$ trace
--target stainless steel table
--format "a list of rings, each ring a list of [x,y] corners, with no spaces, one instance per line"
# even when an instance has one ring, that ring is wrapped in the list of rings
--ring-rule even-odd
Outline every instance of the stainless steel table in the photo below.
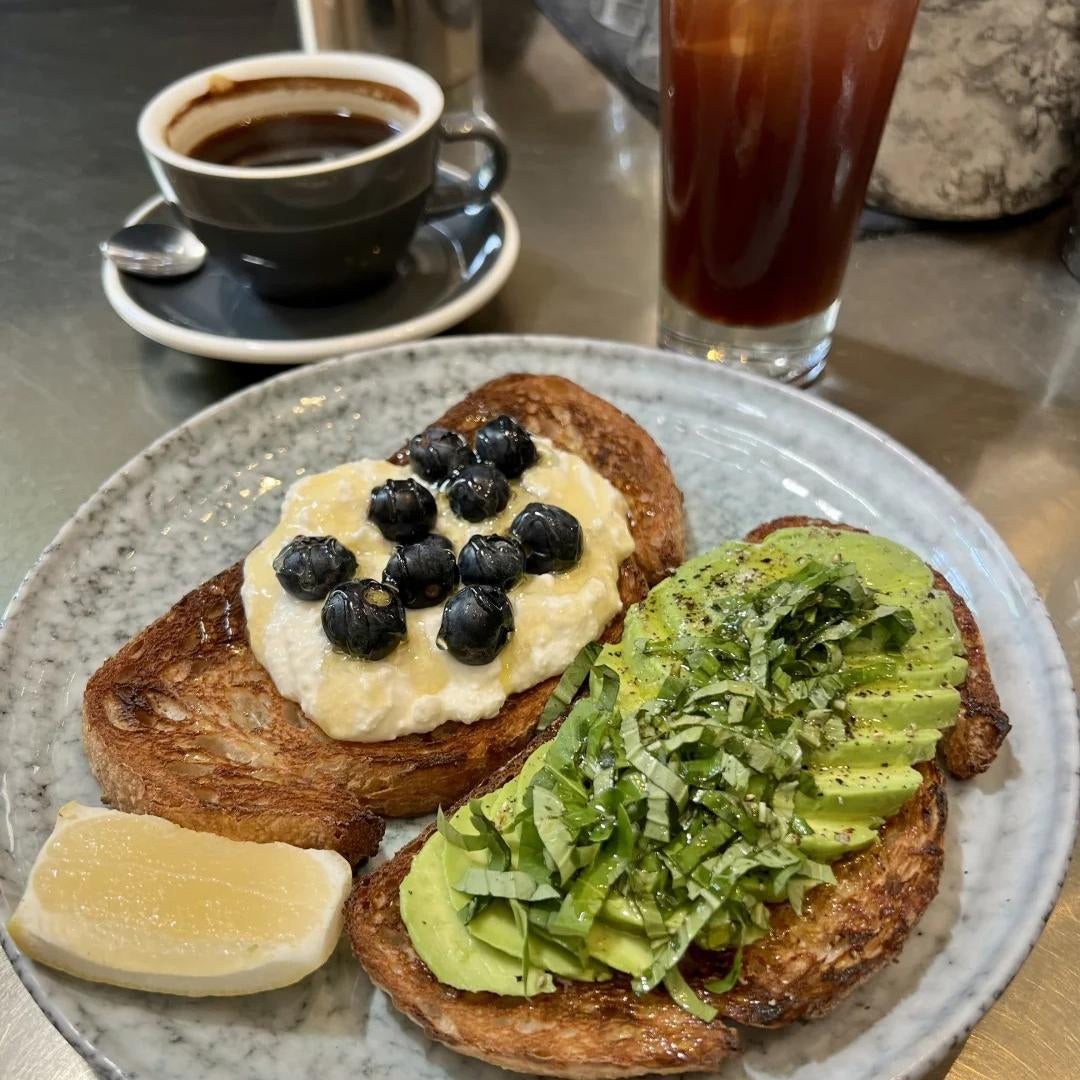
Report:
[[[139,105],[161,84],[187,71],[235,55],[292,45],[291,7],[268,0],[159,0],[154,3],[7,0],[0,43],[0,216],[0,493],[0,603],[4,602],[58,527],[107,475],[160,433],[231,391],[274,372],[180,355],[141,340],[110,313],[99,290],[95,245],[151,188],[132,130]],[[859,242],[845,286],[839,333],[827,376],[812,392],[852,409],[906,443],[959,487],[999,530],[1046,598],[1075,672],[1080,670],[1080,290],[1055,257],[1061,214],[1007,227],[946,229]],[[521,0],[489,3],[485,78],[490,109],[509,135],[514,167],[507,194],[522,223],[522,260],[503,293],[459,331],[538,331],[651,342],[654,336],[658,186],[656,132]],[[1063,899],[1031,959],[953,1064],[937,1071],[956,1080],[1073,1080],[1080,1050],[1080,869],[1074,868]],[[0,1076],[8,1080],[73,1080],[91,1073],[37,1010],[5,962],[0,960]]]

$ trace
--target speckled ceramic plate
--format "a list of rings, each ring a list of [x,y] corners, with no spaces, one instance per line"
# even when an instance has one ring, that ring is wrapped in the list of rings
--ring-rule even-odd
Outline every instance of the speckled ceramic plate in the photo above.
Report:
[[[695,551],[780,514],[803,513],[852,522],[908,544],[947,574],[975,610],[1014,732],[990,773],[972,783],[952,784],[946,867],[940,892],[900,958],[821,1022],[747,1036],[748,1053],[723,1074],[728,1077],[870,1080],[916,1076],[960,1041],[1016,971],[1039,932],[1059,890],[1076,828],[1078,745],[1075,705],[1063,654],[1038,596],[998,537],[941,477],[874,429],[803,394],[652,350],[568,339],[458,338],[402,347],[297,371],[247,390],[190,421],[128,464],[83,507],[49,547],[11,606],[0,644],[0,916],[10,913],[61,803],[99,799],[80,746],[80,691],[91,671],[131,635],[194,585],[244,554],[273,523],[282,491],[297,474],[365,455],[383,456],[469,388],[502,371],[523,370],[564,373],[612,401],[642,422],[666,450],[685,494]],[[432,1043],[371,985],[343,946],[324,968],[295,987],[250,998],[194,1001],[129,992],[68,979],[19,957],[5,940],[19,974],[61,1032],[106,1075],[174,1080],[294,1080],[296,1076],[492,1080],[503,1075]],[[415,834],[418,823],[398,823],[387,832],[387,851]]]

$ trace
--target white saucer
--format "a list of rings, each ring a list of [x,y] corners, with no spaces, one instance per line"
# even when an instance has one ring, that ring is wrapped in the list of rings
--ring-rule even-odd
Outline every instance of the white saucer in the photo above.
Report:
[[[198,273],[186,278],[150,280],[122,274],[108,260],[101,261],[104,293],[115,312],[133,329],[162,345],[202,356],[249,363],[292,364],[313,362],[338,354],[426,338],[451,327],[477,311],[501,289],[516,262],[521,244],[517,220],[504,199],[498,198],[421,226],[394,280],[377,291],[350,301],[319,307],[296,307],[264,301],[212,256]],[[126,226],[145,221],[176,222],[172,211],[158,195],[141,204],[125,221]]]

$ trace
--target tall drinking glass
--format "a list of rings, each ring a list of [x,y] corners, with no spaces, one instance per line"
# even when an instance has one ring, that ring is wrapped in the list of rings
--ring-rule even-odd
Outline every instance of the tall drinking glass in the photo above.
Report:
[[[794,382],[808,382],[823,369],[837,315],[840,287],[876,153],[918,5],[918,0],[662,0],[660,89],[663,149],[663,248],[659,338],[662,345]]]

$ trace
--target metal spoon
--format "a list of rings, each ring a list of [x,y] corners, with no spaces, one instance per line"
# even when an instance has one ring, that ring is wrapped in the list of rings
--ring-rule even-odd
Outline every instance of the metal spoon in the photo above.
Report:
[[[205,246],[188,230],[164,224],[144,223],[122,228],[98,246],[101,253],[123,272],[147,278],[175,277],[193,273],[203,266],[207,253]]]

